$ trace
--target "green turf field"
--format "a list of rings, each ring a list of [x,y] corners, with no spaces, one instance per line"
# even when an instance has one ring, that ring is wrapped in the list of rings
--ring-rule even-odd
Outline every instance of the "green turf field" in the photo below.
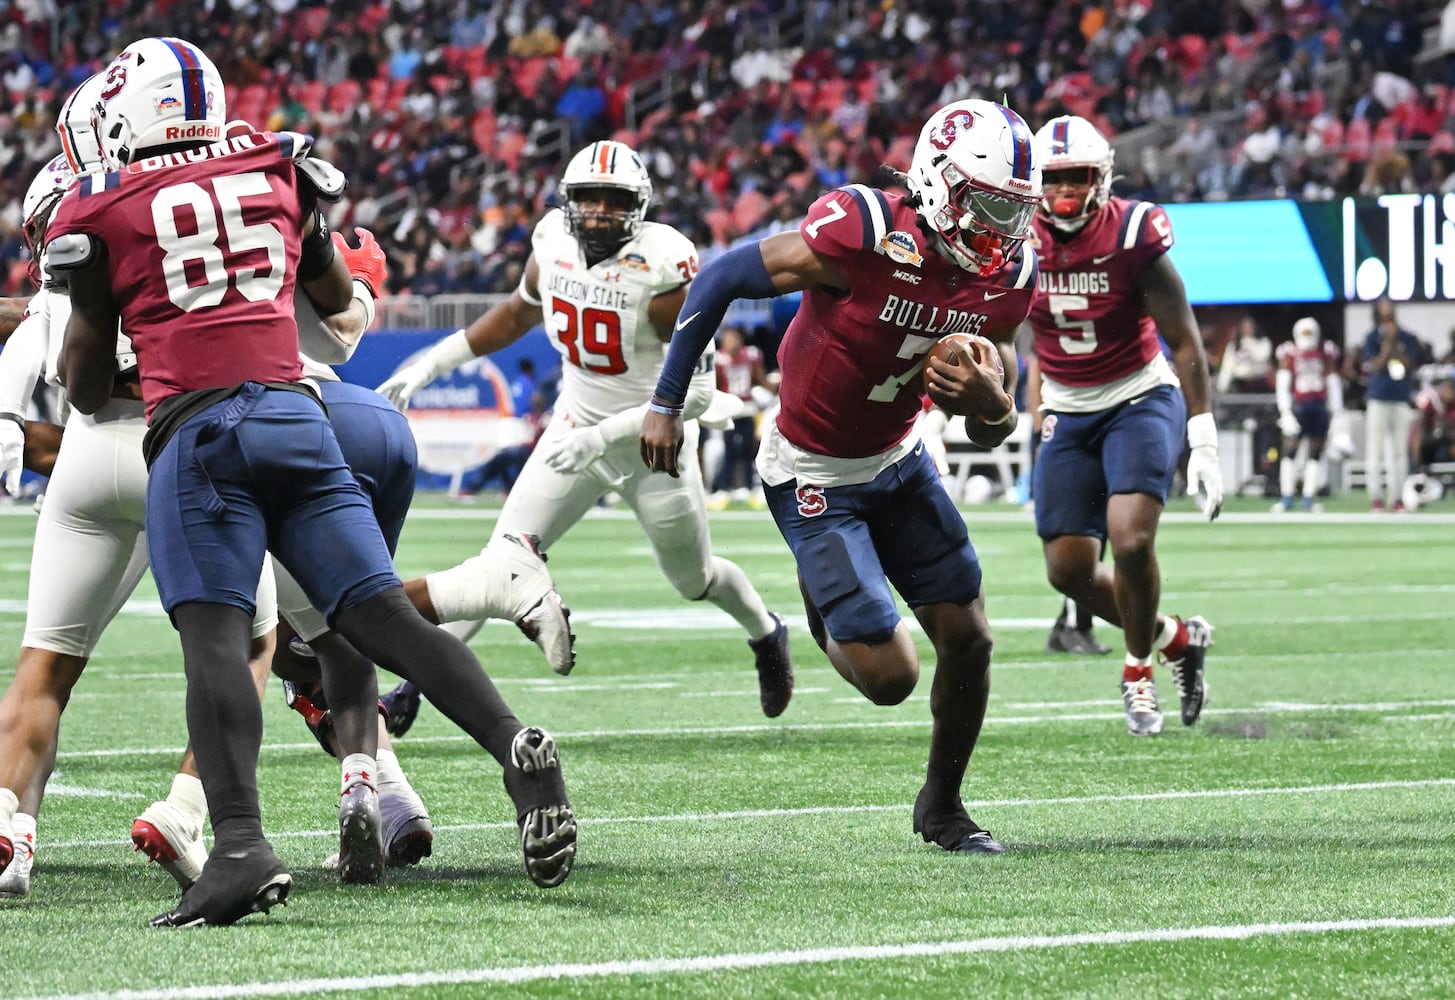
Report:
[[[1149,741],[1126,736],[1117,685],[1119,660],[1044,654],[1045,633],[1056,610],[1028,516],[1003,506],[968,509],[998,636],[992,709],[964,791],[972,815],[1009,847],[1002,858],[955,857],[921,843],[909,824],[928,741],[927,677],[905,705],[876,709],[834,674],[804,629],[791,562],[766,512],[715,515],[713,537],[791,620],[799,691],[781,720],[761,717],[749,651],[729,618],[710,606],[681,604],[655,571],[636,524],[620,514],[588,518],[552,550],[551,566],[579,626],[579,664],[571,678],[554,677],[512,627],[492,623],[474,644],[523,720],[555,731],[582,829],[576,870],[561,889],[538,891],[524,877],[498,768],[428,706],[398,752],[436,821],[435,856],[373,888],[342,887],[319,864],[330,853],[338,774],[274,688],[268,693],[261,781],[267,830],[297,879],[290,905],[228,929],[164,933],[144,926],[176,898],[170,878],[129,851],[130,820],[165,789],[185,739],[178,644],[147,583],[109,632],[69,708],[30,897],[0,908],[0,996],[515,996],[794,997],[1430,997],[1455,994],[1455,682],[1452,678],[1455,502],[1412,516],[1367,516],[1355,497],[1342,514],[1266,516],[1266,500],[1234,500],[1224,521],[1208,527],[1177,500],[1160,541],[1165,610],[1204,615],[1217,627],[1209,668],[1212,705],[1194,730],[1179,726],[1169,677],[1160,671],[1169,729]],[[489,532],[492,510],[425,500],[407,526],[400,566],[409,575],[472,555]],[[0,639],[13,652],[21,635],[32,518],[22,510],[0,517]]]

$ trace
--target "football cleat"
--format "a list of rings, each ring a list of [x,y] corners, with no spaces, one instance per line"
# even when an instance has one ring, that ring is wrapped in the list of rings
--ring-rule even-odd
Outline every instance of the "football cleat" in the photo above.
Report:
[[[504,773],[505,786],[516,807],[525,869],[531,880],[539,887],[550,888],[561,884],[569,876],[577,848],[577,824],[567,797],[556,744],[548,732],[529,726],[517,733],[512,743],[510,757]]]
[[[34,837],[30,835],[23,836],[13,835],[13,853],[9,862],[0,873],[0,898],[21,898],[29,894],[31,882],[31,873],[34,861]]]
[[[1097,640],[1090,626],[1082,629],[1069,622],[1064,606],[1047,638],[1046,648],[1047,652],[1059,652],[1075,654],[1100,655],[1110,652],[1110,648]]]
[[[539,537],[529,533],[511,533],[500,536],[502,544],[497,551],[509,567],[513,608],[509,616],[525,636],[540,647],[553,671],[561,675],[569,675],[575,664],[574,636],[570,630],[570,615],[546,568],[546,559],[540,550]]]
[[[380,702],[384,706],[386,717],[385,723],[387,732],[396,738],[404,736],[414,723],[421,705],[421,694],[419,688],[407,679],[381,697]]]
[[[991,855],[1003,854],[1006,850],[989,832],[982,829],[969,817],[959,797],[947,808],[937,808],[930,787],[924,786],[918,794],[913,813],[913,832],[920,834],[925,842],[935,844],[950,852],[959,853]]]
[[[1174,661],[1164,659],[1165,665],[1170,669],[1174,684],[1180,698],[1181,720],[1186,727],[1196,723],[1207,701],[1208,689],[1205,674],[1205,666],[1207,651],[1213,643],[1212,636],[1214,629],[1202,616],[1194,616],[1182,622],[1187,634],[1187,646],[1181,659]]]
[[[416,792],[407,784],[382,782],[379,791],[379,803],[383,826],[384,842],[387,846],[387,864],[391,867],[404,867],[415,864],[432,854],[432,823],[422,801]]]
[[[375,884],[381,880],[384,864],[384,846],[379,796],[375,789],[361,782],[351,786],[342,794],[338,815],[340,842],[338,869],[341,881],[347,884]]]
[[[760,689],[760,701],[763,713],[771,719],[781,715],[788,705],[793,693],[794,678],[791,660],[788,629],[783,618],[776,613],[770,613],[776,628],[766,636],[747,642],[754,654]]]
[[[285,905],[293,880],[270,846],[264,841],[251,849],[215,851],[208,857],[203,876],[184,894],[177,908],[152,918],[150,926],[156,928],[186,928],[230,925],[255,912],[267,913],[274,905]]]
[[[131,835],[135,850],[144,853],[149,860],[157,862],[173,877],[184,892],[191,887],[200,875],[207,858],[201,822],[193,818],[184,810],[168,800],[160,800],[153,803],[134,820]]]
[[[1154,681],[1150,677],[1135,681],[1122,681],[1121,686],[1122,695],[1127,716],[1127,723],[1130,734],[1136,736],[1154,735],[1160,733],[1163,727],[1163,716],[1160,710]]]

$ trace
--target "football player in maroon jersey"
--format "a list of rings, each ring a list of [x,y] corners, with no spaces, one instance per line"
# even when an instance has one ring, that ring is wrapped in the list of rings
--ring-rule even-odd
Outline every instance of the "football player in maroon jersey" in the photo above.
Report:
[[[72,304],[63,361],[69,399],[83,413],[99,407],[112,392],[118,320],[133,340],[149,424],[147,530],[153,572],[163,604],[181,634],[188,685],[187,721],[216,836],[210,859],[177,908],[154,919],[153,926],[225,924],[282,902],[292,880],[263,836],[255,776],[262,718],[246,659],[256,582],[264,550],[270,548],[332,625],[367,657],[411,679],[500,763],[518,814],[526,872],[543,887],[564,881],[575,853],[575,825],[550,734],[521,726],[465,645],[422,619],[404,594],[370,504],[344,461],[314,388],[302,376],[291,296],[300,281],[322,315],[340,311],[352,300],[352,279],[330,238],[316,200],[341,194],[342,178],[328,165],[308,164],[306,139],[284,133],[224,136],[225,102],[221,78],[207,56],[180,38],[147,38],[129,45],[109,66],[98,112],[103,155],[110,173],[90,175],[67,192],[50,227],[47,264],[68,280]],[[377,795],[354,793],[370,781],[377,699],[371,668],[348,678],[325,679],[340,744],[345,743],[342,711],[362,748],[343,761],[342,846],[381,854]],[[0,794],[0,851],[7,849],[8,801]]]
[[[765,431],[757,462],[768,505],[797,562],[811,632],[840,675],[875,704],[900,704],[920,678],[919,656],[890,587],[906,600],[934,646],[936,663],[930,699],[934,719],[926,780],[913,807],[914,830],[947,850],[995,855],[1005,849],[967,815],[960,788],[987,709],[992,636],[985,615],[981,568],[963,519],[946,491],[917,430],[926,351],[949,333],[981,334],[998,344],[1005,371],[934,361],[932,399],[966,416],[972,439],[988,447],[1001,443],[1015,426],[1013,336],[1027,314],[1036,284],[1036,255],[1022,246],[1040,195],[1040,171],[1032,158],[1030,129],[1014,110],[982,100],[963,100],[938,110],[922,129],[908,174],[899,176],[909,195],[853,184],[819,197],[798,228],[724,254],[701,272],[688,294],[641,438],[647,466],[676,475],[683,434],[680,412],[691,372],[732,300],[803,290],[803,300],[779,348],[781,410]]]
[[[1272,507],[1275,514],[1293,509],[1294,493],[1300,477],[1300,464],[1303,483],[1302,507],[1311,512],[1319,509],[1318,495],[1326,480],[1324,448],[1333,416],[1343,410],[1343,386],[1338,349],[1331,343],[1321,339],[1321,325],[1312,317],[1302,317],[1293,324],[1293,340],[1279,344],[1275,352],[1275,388],[1282,438],[1279,468],[1281,500]]]
[[[1183,724],[1195,724],[1205,701],[1204,663],[1213,628],[1200,616],[1185,620],[1159,614],[1160,576],[1155,550],[1157,527],[1183,451],[1184,428],[1191,450],[1187,465],[1188,493],[1204,492],[1207,518],[1217,517],[1223,494],[1205,351],[1179,275],[1166,254],[1174,239],[1166,213],[1157,205],[1111,197],[1112,149],[1094,125],[1081,117],[1059,116],[1036,134],[1037,157],[1044,173],[1044,198],[1033,223],[1041,265],[1039,292],[1030,316],[1042,378],[1039,384],[1040,445],[1033,475],[1037,532],[1043,542],[1048,577],[1054,588],[1122,628],[1127,652],[1121,686],[1129,731],[1136,736],[1160,733],[1163,721],[1153,679],[1154,654],[1170,667],[1180,698]],[[1112,565],[1099,561],[1103,540],[1111,544]],[[1164,356],[1161,340],[1171,349],[1172,363]]]

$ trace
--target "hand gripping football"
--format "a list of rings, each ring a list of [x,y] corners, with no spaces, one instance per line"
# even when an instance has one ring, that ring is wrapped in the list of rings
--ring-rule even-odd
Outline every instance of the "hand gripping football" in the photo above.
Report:
[[[941,338],[930,348],[924,371],[925,390],[934,402],[949,412],[993,422],[1005,415],[1009,404],[1004,388],[1004,369],[1000,352],[992,342],[981,336],[964,333],[954,333]],[[966,372],[963,389],[953,394],[948,393],[938,384],[930,362],[934,357],[951,366],[973,366],[981,369],[981,375]]]

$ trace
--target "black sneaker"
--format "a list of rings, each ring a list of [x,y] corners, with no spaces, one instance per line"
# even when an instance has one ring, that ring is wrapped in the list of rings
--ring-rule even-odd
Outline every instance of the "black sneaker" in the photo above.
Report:
[[[188,889],[175,909],[152,918],[149,923],[153,928],[186,928],[230,925],[255,912],[267,913],[273,905],[284,905],[292,886],[292,878],[265,840],[247,850],[214,849],[197,881]]]
[[[1005,848],[989,832],[979,827],[968,815],[958,796],[950,807],[939,807],[933,802],[928,785],[919,792],[914,809],[914,832],[919,833],[925,842],[936,844],[949,852],[988,855],[1004,854]]]
[[[403,737],[414,724],[421,705],[421,694],[419,688],[408,680],[402,682],[390,691],[380,697],[386,715],[385,722],[387,732],[394,737]]]
[[[577,824],[567,797],[555,740],[545,731],[535,727],[521,729],[513,740],[510,757],[504,772],[505,785],[516,807],[524,864],[528,875],[537,886],[547,888],[558,886],[569,876],[577,848]]]
[[[776,625],[773,631],[760,639],[747,641],[755,656],[755,664],[759,679],[761,708],[766,717],[774,718],[782,714],[792,697],[794,681],[791,659],[788,629],[780,614],[770,613]]]
[[[1214,629],[1202,616],[1194,616],[1182,621],[1188,633],[1188,643],[1182,659],[1175,661],[1162,659],[1171,672],[1175,688],[1180,698],[1181,720],[1186,727],[1196,723],[1207,702],[1208,696],[1208,686],[1205,675],[1205,667],[1207,651],[1213,643],[1212,636]]]
[[[385,863],[379,796],[375,789],[364,783],[356,783],[342,794],[338,815],[340,834],[340,845],[338,869],[341,881],[347,884],[375,884],[380,881]]]
[[[1079,628],[1069,622],[1064,607],[1047,638],[1046,648],[1047,652],[1057,652],[1086,655],[1103,655],[1110,652],[1111,648],[1097,640],[1090,626]]]

